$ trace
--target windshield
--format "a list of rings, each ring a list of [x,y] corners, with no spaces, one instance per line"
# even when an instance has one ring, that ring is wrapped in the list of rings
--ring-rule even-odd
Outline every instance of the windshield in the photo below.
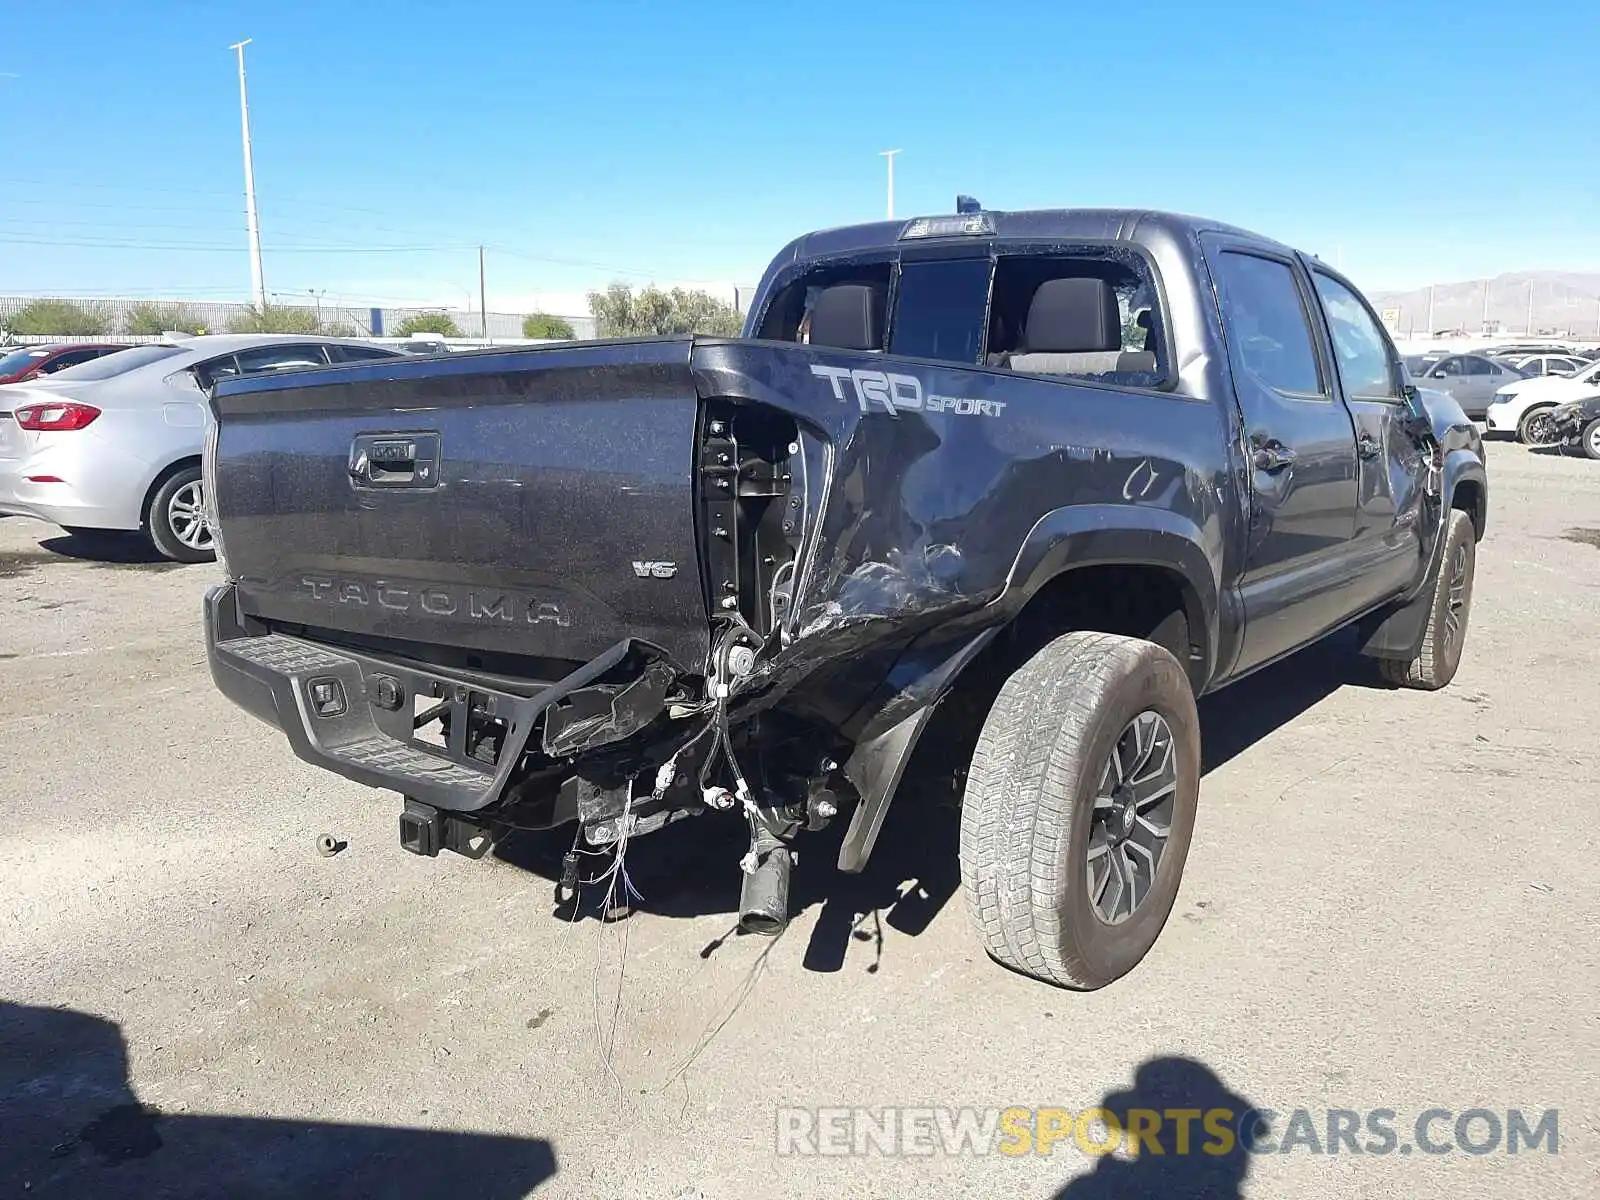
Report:
[[[0,376],[20,373],[38,360],[47,356],[50,351],[43,349],[18,349],[5,354],[0,360]]]
[[[182,347],[160,344],[149,344],[121,351],[57,372],[51,379],[98,380],[110,378],[178,354]]]

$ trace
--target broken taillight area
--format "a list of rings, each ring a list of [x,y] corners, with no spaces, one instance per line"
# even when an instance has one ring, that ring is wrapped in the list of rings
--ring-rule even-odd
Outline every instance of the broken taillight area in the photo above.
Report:
[[[708,404],[698,450],[705,568],[713,616],[740,621],[763,638],[783,625],[788,613],[803,530],[805,473],[796,469],[800,445],[792,416],[760,405],[716,403]]]
[[[101,414],[101,410],[93,406],[76,402],[56,402],[29,405],[17,408],[14,415],[20,429],[37,432],[61,432],[82,430],[95,421]]]

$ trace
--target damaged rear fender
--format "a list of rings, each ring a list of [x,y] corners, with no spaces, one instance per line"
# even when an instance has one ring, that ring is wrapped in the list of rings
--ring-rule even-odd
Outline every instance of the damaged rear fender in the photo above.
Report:
[[[864,869],[897,787],[937,704],[953,690],[961,674],[1048,584],[1075,571],[1098,566],[1152,568],[1176,577],[1183,597],[1190,647],[1189,670],[1197,691],[1203,690],[1213,671],[1218,634],[1218,580],[1220,549],[1208,552],[1198,527],[1169,512],[1138,510],[1135,525],[1130,527],[1129,509],[1121,506],[1081,506],[1052,511],[1036,523],[1020,550],[1003,592],[958,635],[942,630],[922,636],[901,655],[861,728],[843,771],[861,797],[840,850],[838,867],[850,873]]]

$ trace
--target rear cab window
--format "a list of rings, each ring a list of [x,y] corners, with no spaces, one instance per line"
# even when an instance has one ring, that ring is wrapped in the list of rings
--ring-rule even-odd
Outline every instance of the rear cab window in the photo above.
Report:
[[[1053,247],[1038,252],[997,243],[976,253],[970,244],[948,249],[922,245],[901,260],[817,268],[777,291],[761,320],[756,336],[864,352],[882,352],[1022,373],[1152,388],[1168,385],[1169,367],[1159,296],[1151,265],[1131,246]]]

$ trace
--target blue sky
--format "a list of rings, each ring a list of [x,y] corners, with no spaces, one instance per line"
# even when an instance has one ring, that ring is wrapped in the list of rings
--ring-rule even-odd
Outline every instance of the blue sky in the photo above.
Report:
[[[578,292],[614,278],[754,282],[772,251],[804,229],[881,217],[885,188],[882,149],[898,146],[896,215],[948,211],[958,190],[997,208],[1122,204],[1196,211],[1261,230],[1340,262],[1364,287],[1409,286],[1525,268],[1600,270],[1600,124],[1593,5],[1559,2],[1522,10],[1468,0],[1352,0],[1323,7],[1270,0],[1103,5],[1007,3],[495,3],[460,6],[283,0],[268,5],[1,1],[0,76],[0,291],[247,297],[235,42],[249,36],[248,69],[267,284],[272,292],[463,304],[477,292],[476,244],[487,243],[491,309],[539,292]]]

